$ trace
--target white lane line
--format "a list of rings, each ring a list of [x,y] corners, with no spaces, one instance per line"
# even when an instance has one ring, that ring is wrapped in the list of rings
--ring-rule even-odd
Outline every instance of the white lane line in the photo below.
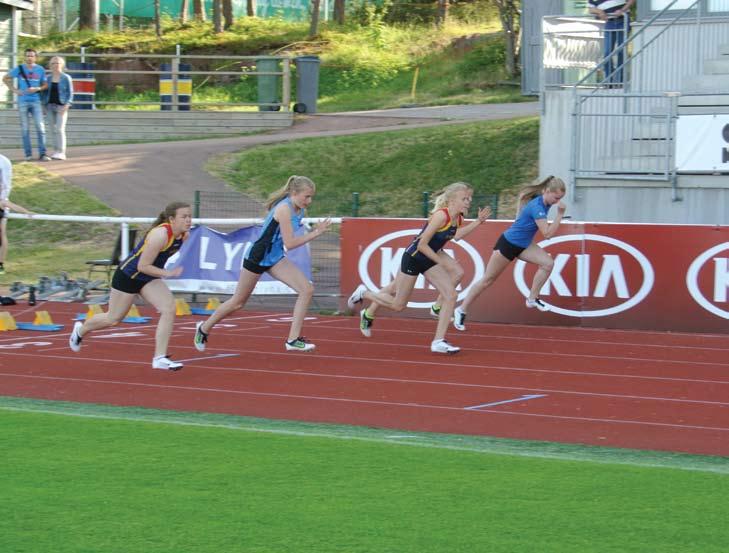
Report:
[[[91,379],[26,375],[2,373],[0,376],[13,376],[32,379],[130,386],[140,388],[150,388],[166,390],[179,390],[199,393],[204,392],[263,397],[272,397],[285,399],[325,401],[340,403],[351,403],[365,405],[375,405],[391,407],[416,408],[463,412],[463,408],[440,405],[425,404],[410,402],[405,403],[345,398],[338,398],[292,394],[257,392],[211,388],[142,383],[136,382],[112,381]],[[618,419],[608,419],[588,417],[579,417],[571,416],[482,409],[469,412],[473,413],[531,417],[538,418],[614,424],[620,424],[655,427],[729,432],[729,427],[715,427]]]
[[[524,395],[520,397],[501,401],[492,402],[474,406],[466,407],[463,409],[470,410],[478,410],[487,407],[491,407],[506,404],[517,402],[521,402],[544,397],[547,397],[547,394],[533,394],[529,395]]]

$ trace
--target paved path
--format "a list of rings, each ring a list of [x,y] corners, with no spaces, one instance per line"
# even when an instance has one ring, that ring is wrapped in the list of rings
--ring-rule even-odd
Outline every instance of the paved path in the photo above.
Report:
[[[192,199],[194,190],[218,191],[232,191],[226,183],[206,172],[204,166],[208,158],[217,154],[236,152],[255,145],[282,142],[309,137],[346,135],[458,123],[471,120],[505,119],[538,114],[538,102],[523,103],[407,108],[336,114],[321,114],[297,117],[292,127],[260,134],[235,137],[173,142],[71,147],[68,161],[44,163],[44,168],[85,189],[126,216],[155,216],[166,202],[176,199]],[[22,159],[22,150],[8,152],[12,159]]]

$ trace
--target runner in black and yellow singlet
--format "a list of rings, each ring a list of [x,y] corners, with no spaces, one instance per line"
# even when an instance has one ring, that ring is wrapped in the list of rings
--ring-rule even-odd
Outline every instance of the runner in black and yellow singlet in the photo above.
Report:
[[[424,232],[427,228],[429,223],[426,223],[421,231],[415,238],[404,252],[401,262],[401,268],[404,273],[410,275],[417,275],[425,272],[437,263],[418,250],[419,243]],[[428,246],[436,253],[444,247],[446,243],[454,238],[463,221],[463,215],[459,213],[452,217],[446,207],[438,211],[444,212],[446,219],[446,223],[434,233],[428,242]]]
[[[89,332],[109,327],[124,319],[138,293],[161,314],[155,335],[155,353],[152,364],[153,368],[176,371],[183,367],[182,363],[172,361],[166,353],[175,318],[175,299],[163,279],[178,277],[182,272],[182,266],[165,270],[165,265],[169,258],[180,249],[190,230],[192,219],[190,204],[179,202],[175,202],[168,205],[160,215],[142,240],[116,270],[112,278],[108,309],[106,313],[95,315],[84,322],[77,322],[69,339],[69,345],[73,352],[80,352],[82,339]]]

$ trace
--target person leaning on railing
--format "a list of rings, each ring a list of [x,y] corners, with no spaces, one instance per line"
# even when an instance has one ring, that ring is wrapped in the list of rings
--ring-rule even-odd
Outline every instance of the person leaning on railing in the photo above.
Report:
[[[41,97],[45,112],[48,117],[49,125],[51,133],[54,138],[55,152],[49,157],[54,160],[66,160],[66,124],[73,97],[73,82],[71,76],[64,72],[65,60],[61,57],[55,56],[50,59],[50,74],[48,78],[48,88],[43,91]]]
[[[614,85],[619,85],[623,83],[624,49],[619,47],[624,41],[630,29],[630,10],[636,0],[588,0],[590,13],[605,22],[604,33],[604,59],[603,66],[605,82]],[[613,60],[614,55],[617,59]]]

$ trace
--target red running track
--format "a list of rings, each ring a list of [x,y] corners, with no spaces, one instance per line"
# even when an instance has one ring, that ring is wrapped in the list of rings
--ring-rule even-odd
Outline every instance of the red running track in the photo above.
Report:
[[[205,353],[197,352],[191,343],[197,316],[177,318],[170,351],[174,358],[185,362],[185,369],[176,373],[151,369],[155,324],[123,325],[87,336],[80,354],[71,353],[67,345],[70,321],[81,305],[47,304],[33,308],[51,310],[54,322],[66,325],[62,332],[49,333],[26,331],[0,332],[0,395],[202,412],[425,431],[729,456],[729,353],[726,336],[469,323],[467,332],[450,331],[449,339],[463,350],[454,357],[429,352],[435,320],[379,318],[369,340],[360,335],[356,317],[313,317],[305,323],[305,333],[318,347],[314,354],[284,352],[283,343],[288,329],[287,314],[242,312],[215,328]],[[18,321],[31,321],[34,313],[18,305],[11,310]]]

